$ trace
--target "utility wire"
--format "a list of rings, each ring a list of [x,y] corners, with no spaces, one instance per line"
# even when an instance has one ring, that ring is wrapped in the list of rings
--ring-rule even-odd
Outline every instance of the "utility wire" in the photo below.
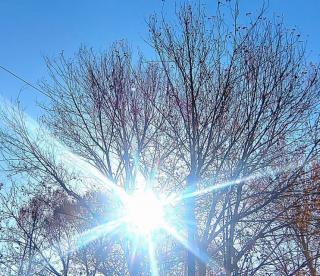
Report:
[[[14,73],[8,69],[0,65],[0,68],[16,78],[23,82],[29,86],[36,90],[42,94],[45,94],[42,90],[31,83],[27,81],[21,77]]]

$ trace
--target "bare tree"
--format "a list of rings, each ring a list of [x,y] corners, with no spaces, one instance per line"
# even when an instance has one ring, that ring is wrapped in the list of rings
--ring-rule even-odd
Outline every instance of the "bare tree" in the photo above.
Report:
[[[152,16],[149,21],[150,41],[159,59],[149,63],[142,57],[134,59],[125,42],[118,42],[105,53],[97,54],[83,47],[72,60],[61,55],[57,60],[46,60],[51,80],[42,84],[42,90],[47,97],[43,107],[44,114],[39,122],[34,122],[19,108],[14,107],[0,114],[4,126],[0,131],[1,151],[8,172],[32,183],[29,190],[27,209],[18,201],[11,202],[4,199],[11,218],[18,218],[15,212],[19,211],[24,223],[19,225],[20,219],[14,219],[17,233],[11,233],[10,240],[14,241],[16,235],[25,235],[16,258],[21,259],[23,273],[34,267],[47,270],[48,275],[73,275],[80,271],[87,275],[144,275],[149,273],[148,261],[143,253],[135,252],[133,241],[120,235],[102,237],[86,244],[76,250],[64,251],[61,242],[71,240],[73,236],[104,224],[121,205],[117,196],[118,188],[130,195],[138,186],[140,172],[147,181],[142,184],[162,193],[176,193],[175,207],[179,212],[180,231],[186,235],[185,249],[174,239],[166,235],[156,252],[160,274],[191,275],[263,275],[275,273],[290,275],[308,269],[312,276],[319,271],[319,252],[312,244],[320,239],[317,230],[318,209],[311,207],[311,201],[317,200],[319,183],[312,174],[311,162],[319,158],[319,66],[306,62],[304,46],[295,32],[288,31],[280,20],[269,21],[264,16],[264,9],[246,25],[240,25],[238,5],[230,9],[231,21],[224,17],[220,5],[214,17],[209,17],[200,6],[184,5],[177,13],[176,22],[168,22],[164,16]],[[42,252],[48,248],[60,261],[54,262]],[[35,266],[37,258],[43,261]],[[314,219],[308,224],[311,214]]]
[[[87,185],[86,189],[97,188],[97,182],[91,186],[79,176],[88,173],[88,178],[92,178],[91,185],[95,180],[95,172],[103,176],[108,189],[112,186],[112,193],[119,186],[129,193],[135,190],[137,173],[141,172],[152,184],[152,176],[157,168],[158,160],[167,154],[164,150],[158,151],[160,143],[167,143],[160,137],[163,120],[154,105],[162,90],[161,74],[158,65],[143,67],[142,61],[132,64],[130,51],[121,41],[108,52],[99,56],[94,55],[92,51],[84,49],[80,50],[75,62],[67,61],[62,55],[58,62],[47,62],[52,79],[52,83],[43,84],[43,89],[49,100],[49,104],[43,107],[46,112],[44,119],[45,125],[37,129],[35,122],[27,121],[22,111],[12,108],[2,114],[4,122],[10,131],[5,130],[1,133],[2,149],[3,158],[7,161],[9,171],[14,174],[22,174],[37,182],[45,182],[54,189],[60,188],[70,197],[78,202],[89,211],[87,219],[102,223],[96,219],[96,212],[90,208],[90,200],[84,198],[79,184]],[[129,240],[126,244],[121,244],[123,252],[127,258],[128,266],[131,275],[140,275],[143,268],[140,260],[143,256],[132,256],[131,244]],[[88,168],[79,167],[75,170],[77,160],[82,158],[96,170],[93,174]],[[55,139],[57,138],[62,142],[63,146]],[[69,165],[66,165],[66,159],[69,159]],[[167,145],[168,152],[171,146]],[[131,262],[134,257],[135,261]]]
[[[282,197],[296,177],[299,170],[308,162],[319,141],[307,138],[316,130],[306,124],[310,121],[313,125],[319,94],[318,77],[318,67],[306,64],[304,58],[304,49],[295,33],[288,33],[281,22],[274,23],[263,17],[264,10],[246,26],[238,23],[239,12],[237,4],[233,10],[233,25],[229,27],[218,8],[217,15],[212,21],[199,6],[194,7],[187,5],[177,12],[177,24],[167,23],[164,18],[151,17],[149,24],[152,45],[157,53],[167,78],[168,86],[167,94],[170,99],[162,111],[166,119],[168,137],[172,137],[176,144],[176,150],[181,158],[187,190],[192,193],[208,186],[228,182],[235,184],[215,191],[205,200],[197,200],[193,197],[187,199],[187,220],[191,222],[188,228],[188,239],[196,250],[210,250],[221,257],[221,264],[228,275],[240,273],[238,263],[255,243],[269,232],[278,229],[272,227],[273,222],[280,214],[275,210],[267,214]],[[195,275],[196,267],[194,252],[188,252],[188,275]],[[279,179],[277,171],[290,170],[290,182]],[[250,224],[251,232],[244,243],[239,242],[240,236]],[[253,187],[246,178],[256,176],[261,179],[254,181],[257,187]],[[206,274],[206,269],[199,261],[200,274]],[[303,155],[299,154],[302,148],[307,152]],[[265,218],[262,222],[260,216]]]

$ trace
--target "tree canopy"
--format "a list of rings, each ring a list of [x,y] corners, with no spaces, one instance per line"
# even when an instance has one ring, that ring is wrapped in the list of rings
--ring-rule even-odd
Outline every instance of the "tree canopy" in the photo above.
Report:
[[[84,47],[71,59],[62,55],[55,59],[46,59],[49,77],[40,87],[47,100],[42,104],[43,116],[36,121],[28,117],[20,106],[9,104],[2,107],[0,136],[3,170],[7,172],[10,180],[1,194],[0,268],[9,275],[264,275],[316,275],[320,274],[319,259],[320,172],[319,167],[319,66],[306,60],[305,46],[297,33],[286,28],[280,19],[266,19],[264,8],[258,15],[251,15],[247,25],[240,23],[238,4],[229,9],[232,20],[226,18],[219,7],[213,18],[199,5],[186,5],[176,11],[176,22],[168,21],[164,15],[152,15],[148,21],[149,39],[157,58],[153,60],[133,52],[125,41],[115,42],[106,52],[98,53]]]

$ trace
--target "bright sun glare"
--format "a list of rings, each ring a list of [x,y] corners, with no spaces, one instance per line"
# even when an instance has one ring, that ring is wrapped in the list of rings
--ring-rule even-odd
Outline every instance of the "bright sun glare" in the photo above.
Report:
[[[161,228],[164,222],[164,214],[163,205],[161,201],[153,192],[149,191],[137,191],[128,198],[125,206],[126,212],[126,219],[129,230],[143,234],[146,234]]]
[[[135,244],[135,250],[145,250],[144,238],[147,243],[147,250],[149,257],[151,275],[155,276],[159,275],[157,263],[156,244],[159,239],[158,230],[163,230],[164,234],[168,234],[172,237],[189,251],[195,255],[204,263],[210,264],[214,262],[193,243],[189,242],[186,232],[187,223],[184,219],[184,209],[180,209],[178,204],[188,198],[201,196],[213,192],[218,189],[238,184],[242,182],[276,174],[280,172],[290,170],[292,165],[275,171],[273,170],[222,183],[215,183],[204,188],[193,192],[184,192],[167,196],[159,196],[150,190],[145,190],[148,184],[141,174],[138,174],[137,185],[137,189],[133,194],[129,194],[122,188],[106,178],[98,169],[94,167],[72,152],[48,133],[46,129],[41,129],[44,137],[48,140],[50,144],[56,148],[62,158],[61,161],[68,167],[75,169],[80,169],[81,172],[86,172],[86,174],[91,176],[85,180],[91,179],[95,187],[100,187],[103,192],[110,193],[116,197],[119,209],[115,209],[116,218],[91,228],[72,238],[75,248],[71,252],[80,248],[91,242],[110,234],[115,233],[122,233],[124,227],[126,238],[131,239]],[[33,131],[39,126],[31,118],[27,117],[27,126]]]

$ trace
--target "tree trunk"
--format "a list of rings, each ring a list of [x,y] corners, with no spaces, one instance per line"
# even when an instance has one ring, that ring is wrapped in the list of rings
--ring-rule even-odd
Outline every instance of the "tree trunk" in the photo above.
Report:
[[[186,217],[187,225],[188,242],[193,251],[192,253],[189,249],[187,252],[187,275],[190,276],[195,276],[196,268],[196,257],[195,252],[197,255],[198,251],[197,234],[197,230],[195,214],[195,199],[194,197],[190,197],[186,202]],[[188,191],[193,192],[195,191],[196,179],[195,175],[190,174],[187,180]]]
[[[206,272],[207,268],[206,269],[206,264],[202,262],[198,262],[199,267],[199,271],[198,275],[201,276],[206,276]]]
[[[308,249],[308,245],[304,237],[302,236],[300,240],[300,241],[302,245],[302,251],[305,257],[307,262],[307,266],[309,270],[311,276],[315,276],[318,275],[317,272],[316,267],[314,266],[312,261],[313,259]]]

